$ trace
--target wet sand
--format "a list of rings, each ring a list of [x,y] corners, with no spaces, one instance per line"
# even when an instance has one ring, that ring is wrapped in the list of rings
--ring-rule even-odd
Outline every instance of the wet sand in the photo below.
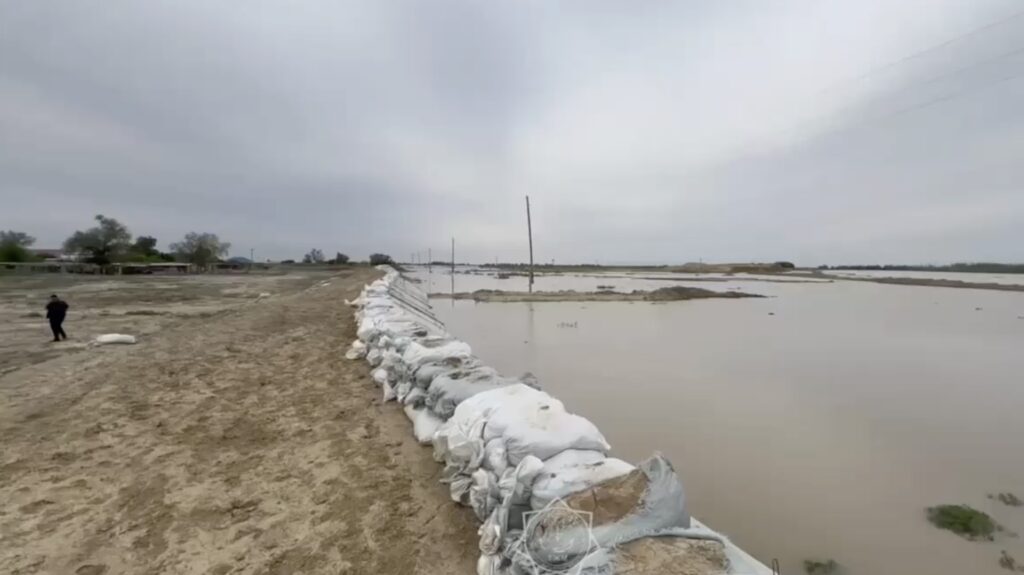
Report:
[[[0,386],[0,571],[5,573],[106,574],[121,573],[353,573],[473,573],[476,554],[476,527],[470,511],[451,504],[428,449],[415,444],[402,411],[382,404],[364,363],[344,360],[343,351],[354,336],[354,319],[342,299],[354,297],[375,272],[364,268],[339,275],[279,278],[274,296],[259,298],[267,278],[235,277],[227,287],[215,276],[194,277],[202,314],[127,315],[116,310],[127,301],[116,280],[98,291],[87,307],[83,289],[72,280],[61,288],[78,314],[95,305],[97,315],[72,316],[68,325],[71,336],[116,329],[141,335],[136,346],[78,348],[63,344],[37,352],[40,326],[5,327]],[[22,295],[2,298],[3,310],[38,304],[0,277],[1,293]],[[163,278],[132,279],[126,289],[159,292]],[[226,288],[256,295],[240,300],[211,295]],[[108,300],[110,315],[102,316],[100,300]],[[156,300],[148,305],[168,311]]]

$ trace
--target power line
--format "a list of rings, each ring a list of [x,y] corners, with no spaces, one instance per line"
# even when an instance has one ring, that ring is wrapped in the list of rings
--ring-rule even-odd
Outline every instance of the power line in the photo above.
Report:
[[[1020,47],[961,67],[951,71],[942,73],[920,81],[904,85],[880,96],[882,100],[889,98],[915,88],[935,83],[939,81],[959,75],[979,67],[1024,53],[1024,47]],[[856,109],[861,104],[855,103],[843,107],[803,122],[799,125],[787,129],[782,133],[790,133],[798,131],[834,116]],[[922,107],[950,99],[948,94],[921,104]],[[897,109],[892,115],[899,115],[918,108],[917,104],[906,109]],[[888,113],[884,113],[878,118],[890,117]],[[996,83],[1011,78],[1005,78],[994,83]],[[959,94],[965,91],[961,90],[954,94]]]
[[[963,95],[979,89],[991,87],[1019,77],[1024,76],[1024,70],[999,78],[989,83],[978,84],[956,92],[935,98],[917,105],[895,111],[891,113],[876,117],[868,121],[875,121],[887,119],[929,107],[933,105],[953,100]]]
[[[1024,9],[1003,18],[992,22],[940,43],[880,66],[871,69],[859,75],[837,83],[821,91],[827,92],[840,86],[860,81],[886,70],[893,68],[911,60],[916,59],[956,43],[1024,16]]]

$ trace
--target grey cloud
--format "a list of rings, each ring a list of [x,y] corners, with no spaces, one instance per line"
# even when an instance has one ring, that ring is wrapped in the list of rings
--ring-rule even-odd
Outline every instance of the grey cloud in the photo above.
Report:
[[[1024,21],[1012,21],[932,55],[862,77],[863,72],[1013,13],[1015,2],[930,1],[925,19],[918,1],[801,6],[789,3],[445,2],[109,2],[0,2],[0,228],[22,229],[55,246],[98,212],[122,218],[134,232],[157,235],[164,246],[190,230],[217,231],[244,254],[251,247],[264,257],[296,257],[313,246],[362,256],[381,249],[400,257],[431,247],[440,253],[455,234],[462,259],[524,259],[523,194],[533,197],[538,255],[544,261],[663,262],[787,258],[802,261],[939,261],[951,259],[1019,259],[1024,174],[1013,156],[1022,140],[1021,79],[978,88],[1024,66],[1024,53],[1009,57]],[[918,109],[914,107],[966,88],[970,93]],[[987,59],[993,62],[942,78],[946,74]]]

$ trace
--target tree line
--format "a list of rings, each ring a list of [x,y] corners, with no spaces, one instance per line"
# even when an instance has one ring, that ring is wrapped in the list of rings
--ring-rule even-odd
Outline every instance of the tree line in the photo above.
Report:
[[[127,226],[115,219],[99,214],[94,217],[96,226],[76,231],[63,242],[63,252],[77,257],[79,261],[105,266],[115,263],[185,262],[201,266],[206,266],[219,261],[226,256],[231,244],[220,239],[216,234],[191,232],[187,234],[180,240],[169,245],[169,252],[162,252],[157,249],[157,238],[145,235],[133,236]],[[38,259],[29,249],[36,242],[35,238],[23,232],[9,230],[0,232],[0,262],[30,262]]]
[[[322,250],[315,247],[303,256],[301,263],[308,264],[334,264],[336,265],[347,264],[351,261],[349,256],[338,251],[333,259],[326,258]],[[381,265],[386,264],[391,265],[395,263],[389,255],[380,253],[370,254],[369,261],[370,265]],[[296,263],[294,260],[283,260],[282,263],[289,264]]]

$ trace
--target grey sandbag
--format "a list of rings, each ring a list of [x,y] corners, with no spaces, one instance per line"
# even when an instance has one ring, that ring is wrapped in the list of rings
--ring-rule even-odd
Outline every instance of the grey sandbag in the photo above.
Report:
[[[456,370],[437,376],[428,387],[425,405],[443,420],[449,419],[454,412],[456,407],[465,400],[479,393],[519,383],[519,380],[500,376],[495,369],[485,366],[479,366],[466,369]]]
[[[659,535],[685,535],[690,525],[690,516],[686,510],[683,488],[669,461],[659,453],[639,465],[636,471],[600,484],[562,500],[557,500],[543,510],[532,514],[522,533],[506,549],[506,556],[513,561],[516,573],[526,575],[535,573],[532,565],[565,566],[578,565],[586,556],[588,565],[582,574],[613,573],[613,568],[605,561],[593,566],[594,558],[590,556],[596,548],[610,549],[624,543],[645,537]],[[605,552],[601,555],[611,560],[611,554]],[[525,555],[533,561],[522,561]]]

